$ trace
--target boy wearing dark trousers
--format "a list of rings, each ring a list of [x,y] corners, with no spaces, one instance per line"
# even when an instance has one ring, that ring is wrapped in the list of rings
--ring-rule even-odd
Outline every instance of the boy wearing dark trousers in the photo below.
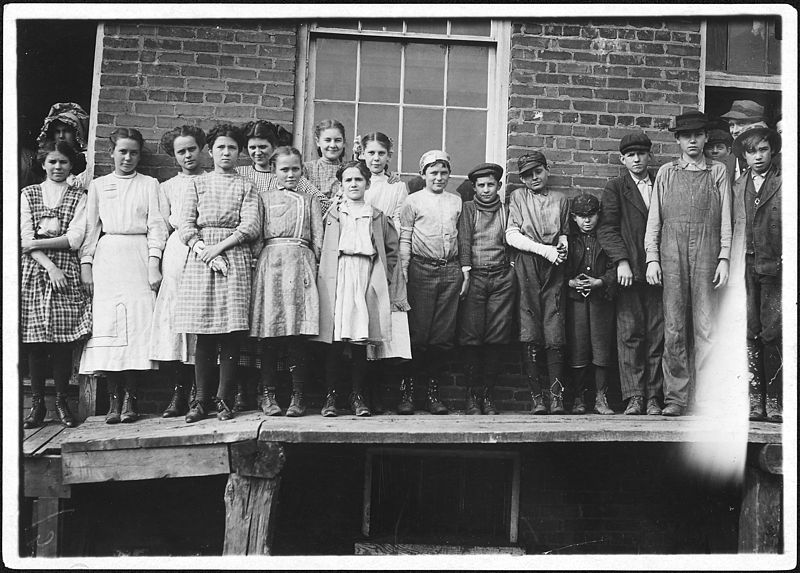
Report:
[[[498,357],[501,346],[511,342],[513,322],[512,312],[516,296],[516,279],[509,260],[505,239],[507,214],[498,193],[501,187],[502,167],[492,163],[482,163],[469,171],[468,178],[474,187],[474,199],[465,203],[459,222],[459,250],[465,285],[462,289],[464,296],[460,304],[458,335],[467,382],[467,414],[498,414],[493,399],[493,389],[497,373]]]
[[[662,356],[664,345],[664,316],[661,285],[649,285],[646,279],[646,257],[644,239],[654,180],[648,169],[651,159],[651,140],[642,132],[627,134],[620,140],[620,161],[626,168],[626,173],[608,182],[601,197],[603,207],[597,235],[602,247],[616,267],[616,279],[619,286],[616,295],[616,325],[618,358],[622,397],[627,402],[625,414],[632,415],[642,414],[661,415],[659,396],[663,389]]]
[[[603,250],[596,236],[596,229],[600,213],[600,201],[593,195],[585,193],[573,199],[570,210],[572,221],[567,259],[565,265],[565,277],[567,281],[566,314],[566,334],[568,363],[572,370],[572,393],[573,399],[572,414],[586,414],[584,398],[590,366],[594,365],[596,398],[594,411],[601,414],[614,413],[608,406],[606,397],[607,387],[607,370],[612,358],[614,322],[614,306],[613,299],[616,288],[616,273],[615,266]]]
[[[782,268],[781,201],[782,179],[780,167],[774,159],[781,149],[781,136],[774,130],[763,127],[755,127],[742,132],[733,144],[736,152],[744,157],[748,167],[734,185],[733,193],[736,217],[735,240],[739,244],[744,241],[745,263],[744,269],[747,307],[747,349],[750,374],[750,419],[782,422]]]
[[[458,254],[458,222],[462,209],[461,196],[445,191],[450,175],[450,156],[440,149],[425,152],[420,160],[420,173],[426,184],[425,188],[409,196],[401,209],[400,258],[404,277],[408,283],[409,327],[413,359],[411,367],[414,376],[404,378],[401,384],[401,401],[397,408],[398,414],[414,414],[413,393],[416,380],[427,380],[426,408],[433,414],[447,414],[448,410],[438,396],[438,377],[442,374],[446,353],[453,348],[456,331],[457,308],[464,280]]]
[[[703,380],[713,375],[708,368],[714,333],[714,320],[718,307],[718,290],[724,288],[728,281],[732,231],[731,208],[731,191],[725,166],[719,162],[707,160],[702,152],[707,138],[707,119],[704,113],[692,110],[675,118],[675,126],[671,128],[682,151],[679,158],[662,166],[656,175],[645,236],[645,247],[647,262],[646,277],[650,285],[663,284],[664,322],[663,386],[665,406],[662,413],[667,416],[682,416],[688,406],[690,380]],[[691,307],[691,321],[686,319]]]

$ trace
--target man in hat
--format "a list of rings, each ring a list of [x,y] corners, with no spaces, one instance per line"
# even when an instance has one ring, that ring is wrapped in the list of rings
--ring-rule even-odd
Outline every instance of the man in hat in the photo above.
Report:
[[[408,282],[409,326],[413,358],[411,366],[413,376],[405,377],[401,383],[401,401],[397,409],[399,414],[414,414],[413,391],[416,380],[427,379],[427,408],[433,414],[447,414],[448,410],[438,396],[438,378],[443,372],[445,353],[453,348],[456,329],[457,308],[464,278],[459,262],[458,239],[458,222],[462,209],[462,202],[459,196],[445,191],[450,175],[450,156],[442,150],[432,150],[423,154],[419,162],[420,174],[425,182],[425,188],[409,196],[401,209],[400,218],[400,262],[404,278]]]
[[[744,157],[748,167],[733,187],[734,215],[733,249],[738,253],[744,252],[744,272],[747,306],[747,347],[750,376],[750,420],[782,421],[782,320],[781,303],[782,297],[781,170],[775,159],[781,148],[781,136],[774,130],[764,127],[754,127],[740,133],[734,143],[734,149]],[[732,272],[741,273],[738,265]]]
[[[459,309],[458,340],[462,350],[467,387],[466,414],[498,414],[492,397],[501,346],[511,343],[513,319],[512,313],[516,295],[516,278],[510,264],[505,239],[507,213],[498,193],[502,186],[503,167],[493,163],[481,163],[468,172],[468,179],[474,187],[474,200],[465,202],[459,222],[459,251],[464,278],[463,297]]]
[[[565,265],[565,279],[568,285],[565,308],[565,324],[567,348],[567,361],[573,372],[572,381],[572,414],[586,414],[584,396],[590,367],[594,366],[595,394],[595,412],[602,414],[613,414],[607,403],[607,367],[611,365],[613,353],[614,309],[613,297],[616,290],[616,266],[608,256],[597,239],[596,231],[600,213],[600,201],[593,194],[585,193],[574,198],[571,204],[571,215],[573,222],[570,233],[568,254]]]
[[[738,100],[733,102],[731,108],[727,113],[722,115],[721,118],[727,121],[732,139],[736,139],[743,131],[751,127],[755,127],[759,126],[766,127],[766,117],[764,107],[753,101],[749,100]],[[731,184],[738,179],[746,168],[746,163],[742,157],[738,156],[734,153],[730,159],[724,161],[729,171],[731,179]]]
[[[525,187],[515,189],[510,198],[506,241],[517,250],[514,256],[514,267],[519,287],[518,315],[521,341],[524,347],[523,361],[533,402],[532,414],[565,413],[563,401],[563,380],[565,336],[563,315],[561,309],[564,287],[563,263],[567,258],[569,210],[568,201],[563,193],[549,189],[547,185],[549,170],[545,154],[535,151],[518,158],[519,175]],[[542,388],[541,380],[546,370],[549,380]]]
[[[625,415],[647,414],[661,415],[659,396],[662,392],[662,357],[664,341],[664,318],[661,286],[648,284],[646,277],[646,254],[644,248],[644,240],[654,181],[647,168],[652,160],[651,139],[641,131],[625,135],[620,142],[620,162],[627,168],[624,174],[607,182],[602,197],[603,210],[597,233],[602,247],[616,267],[616,276],[619,287],[615,299],[616,305],[617,345],[621,387],[623,400],[627,400]]]
[[[681,149],[681,157],[660,167],[656,176],[645,236],[645,246],[647,265],[646,278],[650,285],[662,284],[665,321],[665,343],[663,359],[665,407],[662,414],[669,416],[682,416],[688,405],[690,378],[701,382],[711,375],[707,369],[712,343],[712,328],[717,306],[717,290],[725,286],[728,279],[731,242],[731,192],[725,168],[722,164],[705,159],[703,152],[707,137],[705,113],[693,110],[676,117],[673,131]],[[691,305],[692,332],[687,331],[687,311]],[[694,372],[690,371],[690,352],[694,351]],[[693,344],[687,339],[691,335]]]

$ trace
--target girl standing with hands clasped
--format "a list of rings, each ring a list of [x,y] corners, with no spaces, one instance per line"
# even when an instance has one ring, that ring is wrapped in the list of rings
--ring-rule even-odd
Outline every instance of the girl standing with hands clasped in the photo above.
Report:
[[[90,299],[81,287],[79,262],[75,252],[84,240],[86,196],[82,188],[70,186],[66,182],[75,160],[75,149],[66,142],[47,141],[39,151],[37,157],[47,177],[43,183],[25,187],[21,193],[21,225],[22,269],[20,322],[23,344],[28,353],[32,393],[32,408],[23,425],[26,429],[41,426],[46,414],[44,388],[46,375],[45,368],[48,353],[52,356],[54,381],[56,386],[56,412],[61,423],[69,427],[76,425],[66,401],[67,386],[72,370],[72,351],[73,343],[89,336],[92,324]]]
[[[159,366],[170,369],[171,378],[175,380],[173,397],[163,414],[164,418],[185,415],[188,408],[188,396],[192,381],[192,369],[189,365],[193,365],[196,340],[195,336],[176,332],[174,328],[174,311],[177,303],[180,281],[189,252],[188,247],[180,240],[179,233],[175,233],[180,224],[181,209],[189,186],[193,180],[204,173],[201,154],[206,142],[206,135],[200,127],[185,125],[172,129],[161,137],[161,148],[168,155],[174,158],[180,170],[178,174],[160,185],[159,204],[169,234],[162,260],[163,279],[154,308],[150,344],[150,356],[152,360],[167,363]]]
[[[187,423],[195,422],[207,416],[212,395],[216,390],[217,419],[228,420],[234,416],[231,408],[236,369],[243,332],[249,330],[249,311],[251,292],[251,253],[249,244],[257,237],[259,230],[258,201],[253,182],[235,172],[237,159],[246,142],[239,128],[229,124],[219,124],[210,130],[207,139],[215,170],[196,178],[186,190],[178,233],[181,239],[191,250],[182,275],[175,317],[176,332],[197,334],[195,362],[196,396],[185,419]],[[218,344],[220,362],[218,387],[214,379]]]
[[[106,423],[133,422],[138,418],[136,407],[136,389],[140,371],[153,369],[154,365],[150,358],[151,322],[158,288],[161,282],[160,261],[167,237],[166,226],[159,208],[157,179],[136,172],[143,147],[143,135],[134,128],[119,128],[110,135],[114,171],[91,182],[88,190],[86,236],[81,252],[81,273],[84,284],[94,291],[92,309],[93,331],[81,357],[80,372],[86,374],[104,372],[107,378],[110,406]],[[124,401],[120,403],[119,392],[122,385],[125,390]]]
[[[366,374],[366,343],[380,344],[391,339],[389,277],[396,266],[399,242],[397,234],[390,220],[384,213],[364,201],[365,192],[370,185],[371,173],[364,163],[355,161],[343,164],[337,172],[337,179],[341,182],[344,200],[329,211],[318,279],[320,295],[320,334],[317,340],[329,344],[326,360],[327,395],[322,411],[322,416],[336,416],[336,385],[339,375],[338,364],[346,342],[352,357],[352,392],[349,398],[351,409],[356,416],[370,416],[370,411],[365,403],[362,395]]]
[[[280,147],[273,153],[270,161],[277,180],[277,189],[258,189],[259,213],[262,224],[261,236],[255,249],[259,254],[254,277],[250,335],[262,340],[262,378],[264,390],[261,407],[266,416],[279,415],[283,412],[276,399],[276,364],[278,357],[287,354],[292,380],[292,397],[286,415],[292,417],[302,416],[305,412],[303,393],[307,372],[306,342],[303,337],[317,335],[319,331],[319,297],[315,280],[316,268],[322,245],[323,230],[321,208],[316,197],[297,191],[302,169],[302,156],[296,148]]]

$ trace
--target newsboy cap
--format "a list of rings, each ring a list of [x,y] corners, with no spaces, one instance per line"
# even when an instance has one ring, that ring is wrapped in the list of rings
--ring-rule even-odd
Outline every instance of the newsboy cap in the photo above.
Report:
[[[518,160],[518,171],[520,176],[534,168],[541,165],[547,168],[547,160],[543,153],[538,151],[534,151],[520,157]]]
[[[501,179],[504,171],[500,165],[493,163],[481,163],[470,170],[467,176],[472,183],[475,183],[478,178],[484,176],[493,175],[498,182]]]
[[[619,148],[621,154],[625,154],[630,151],[651,151],[652,143],[648,136],[643,132],[637,132],[635,133],[627,134],[621,139]]]
[[[570,208],[570,212],[575,215],[582,216],[589,216],[600,211],[600,207],[601,207],[599,199],[594,195],[589,193],[583,193],[572,200]]]

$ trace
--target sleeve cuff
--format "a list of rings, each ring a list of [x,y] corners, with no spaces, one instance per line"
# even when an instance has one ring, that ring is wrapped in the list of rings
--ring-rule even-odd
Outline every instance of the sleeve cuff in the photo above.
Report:
[[[727,247],[721,249],[719,254],[718,259],[722,259],[729,260],[730,258],[730,249],[731,248]]]
[[[463,273],[464,272],[470,272],[472,269],[472,267],[468,265],[462,265],[461,269]]]
[[[148,250],[149,257],[154,257],[160,259],[161,259],[162,255],[162,250],[156,247],[150,247]]]
[[[93,264],[93,256],[91,255],[86,255],[82,257],[81,258],[80,263],[83,264]]]
[[[654,254],[648,254],[646,258],[646,263],[648,264],[652,262],[655,262],[660,263],[660,259],[658,255]]]

